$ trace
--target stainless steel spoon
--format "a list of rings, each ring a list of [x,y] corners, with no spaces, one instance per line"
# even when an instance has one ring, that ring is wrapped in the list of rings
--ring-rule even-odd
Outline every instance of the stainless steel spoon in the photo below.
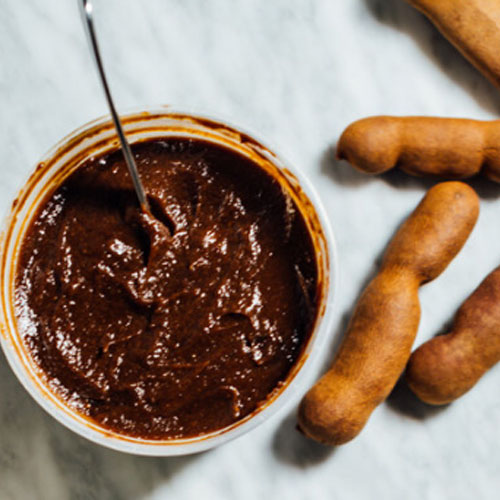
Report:
[[[96,66],[109,108],[121,145],[124,157],[142,210],[149,213],[150,211],[149,205],[145,191],[139,175],[137,167],[123,129],[121,121],[116,111],[109,86],[106,77],[103,65],[95,32],[93,18],[93,8],[90,0],[78,0],[81,10],[83,21],[86,31],[94,62]]]

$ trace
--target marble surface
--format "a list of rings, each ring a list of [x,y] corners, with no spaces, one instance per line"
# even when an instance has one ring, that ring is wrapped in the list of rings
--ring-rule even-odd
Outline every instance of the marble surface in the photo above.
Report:
[[[431,184],[395,173],[371,179],[334,160],[333,149],[342,129],[353,120],[371,114],[428,114],[490,118],[500,113],[500,94],[459,55],[423,17],[400,0],[95,0],[99,32],[117,103],[121,109],[149,104],[168,103],[211,110],[257,132],[302,168],[318,189],[335,229],[342,264],[335,327],[331,334],[331,350],[341,335],[354,302],[367,279],[373,274],[387,240]],[[24,391],[0,354],[0,499],[248,499],[263,498],[310,499],[495,499],[500,492],[500,366],[490,372],[470,394],[444,410],[425,408],[400,387],[376,411],[359,439],[332,451],[306,440],[294,430],[293,408],[277,416],[249,434],[225,446],[197,456],[170,459],[134,457],[103,449],[74,435],[45,414]],[[3,0],[0,21],[0,170],[0,208],[3,212],[39,157],[66,133],[106,111],[84,41],[75,1],[59,0],[31,1]],[[461,254],[438,280],[421,290],[423,316],[417,344],[444,328],[463,299],[500,260],[500,188],[483,181],[473,181],[482,198],[482,212],[477,227]]]

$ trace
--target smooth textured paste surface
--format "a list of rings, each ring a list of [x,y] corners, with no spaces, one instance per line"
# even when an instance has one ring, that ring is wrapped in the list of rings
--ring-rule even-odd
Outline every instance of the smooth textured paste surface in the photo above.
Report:
[[[94,159],[81,166],[46,200],[32,222],[23,241],[16,272],[16,315],[20,332],[51,388],[70,405],[102,425],[119,433],[153,439],[192,437],[222,428],[250,414],[284,380],[301,353],[317,313],[317,271],[313,244],[302,216],[276,180],[247,158],[220,146],[200,140],[169,138],[132,146],[151,205],[152,216],[139,210],[121,152]]]

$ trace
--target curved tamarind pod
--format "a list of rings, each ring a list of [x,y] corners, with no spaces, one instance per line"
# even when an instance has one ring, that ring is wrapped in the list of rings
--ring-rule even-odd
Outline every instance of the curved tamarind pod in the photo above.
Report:
[[[376,116],[357,121],[348,126],[339,140],[337,151],[338,158],[347,160],[357,169],[365,173],[376,174],[382,173],[396,167],[411,175],[459,179],[471,177],[481,172],[495,182],[500,182],[500,121],[482,121],[463,119],[423,117],[402,117]]]
[[[486,372],[500,360],[500,266],[489,275],[463,304],[457,313],[451,332],[434,338],[420,346],[411,356],[406,373],[406,379],[411,390],[423,401],[429,404],[438,405],[450,403],[471,389]]]
[[[388,395],[396,383],[409,358],[420,319],[419,286],[437,277],[448,265],[464,244],[473,228],[479,214],[479,200],[473,189],[460,182],[445,182],[437,185],[430,189],[413,213],[399,229],[386,251],[379,274],[369,284],[358,301],[343,341],[330,369],[312,388],[305,396],[299,408],[299,428],[308,436],[322,443],[336,445],[344,443],[354,438],[362,429],[372,412]]]
[[[411,5],[428,17],[443,35],[481,72],[495,85],[500,86],[500,54],[497,49],[500,45],[500,5],[497,0],[407,0]]]

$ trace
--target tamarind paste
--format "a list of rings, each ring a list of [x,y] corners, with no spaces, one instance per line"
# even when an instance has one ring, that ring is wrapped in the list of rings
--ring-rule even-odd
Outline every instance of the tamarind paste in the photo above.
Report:
[[[49,387],[67,404],[105,428],[127,435],[149,439],[172,439],[198,436],[223,428],[256,411],[284,381],[299,358],[314,326],[318,308],[318,271],[312,239],[302,214],[278,181],[255,162],[228,148],[200,139],[171,137],[136,144],[132,148],[149,198],[151,213],[141,212],[120,150],[90,159],[68,176],[43,202],[26,230],[17,263],[15,289],[15,310],[18,327],[32,357]]]

